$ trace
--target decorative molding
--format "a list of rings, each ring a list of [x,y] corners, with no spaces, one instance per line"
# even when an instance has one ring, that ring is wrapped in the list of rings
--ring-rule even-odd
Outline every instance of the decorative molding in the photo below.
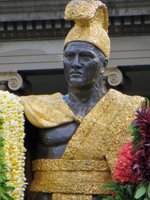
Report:
[[[0,22],[0,40],[7,39],[30,39],[34,40],[35,39],[45,39],[50,38],[48,39],[62,38],[66,35],[69,30],[73,25],[73,22],[61,20],[38,20],[34,21],[26,21],[8,22]]]
[[[22,21],[16,21],[0,22],[0,40],[11,39],[19,40],[22,39],[49,39],[64,38],[70,29],[73,25],[73,21],[66,21],[62,19],[58,19],[60,20],[44,20]],[[141,35],[150,34],[150,15],[143,15],[139,16],[130,16],[114,17],[110,17],[109,22],[110,22],[109,31],[110,36],[133,35]]]
[[[143,35],[150,34],[150,15],[139,15],[135,16],[128,16],[114,17],[110,17],[110,26],[109,30],[110,36],[117,36],[138,35]]]

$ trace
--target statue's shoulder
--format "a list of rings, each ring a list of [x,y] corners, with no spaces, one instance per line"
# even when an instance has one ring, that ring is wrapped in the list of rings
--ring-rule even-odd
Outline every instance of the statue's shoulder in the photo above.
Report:
[[[128,95],[116,90],[112,89],[110,89],[107,93],[104,98],[106,99],[110,99],[111,101],[115,101],[121,104],[126,102],[128,104],[133,103],[134,106],[134,104],[136,105],[140,105],[141,102],[144,101],[144,97],[136,95]]]
[[[36,95],[24,96],[20,97],[20,101],[24,108],[24,112],[26,117],[30,123],[39,128],[46,128],[55,127],[59,125],[71,122],[74,120],[74,115],[65,102],[61,93],[53,93],[55,94],[45,95]]]
[[[37,95],[21,96],[20,98],[20,102],[24,104],[29,103],[35,103],[44,102],[42,103],[47,102],[51,102],[56,101],[61,99],[62,97],[61,93],[55,93],[53,94],[49,94]]]

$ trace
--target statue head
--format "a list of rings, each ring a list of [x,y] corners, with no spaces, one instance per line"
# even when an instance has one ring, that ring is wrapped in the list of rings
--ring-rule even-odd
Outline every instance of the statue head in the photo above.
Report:
[[[94,83],[98,82],[102,75],[106,66],[109,57],[110,51],[110,40],[107,33],[108,29],[108,15],[106,6],[101,1],[87,0],[73,0],[68,3],[65,12],[65,20],[75,20],[75,25],[69,32],[65,39],[64,56],[64,65],[65,73],[68,84],[78,87],[84,87]]]
[[[107,64],[107,60],[104,54],[97,47],[92,44],[88,42],[82,41],[74,41],[67,44],[64,50],[64,68],[66,79],[69,85],[80,88],[90,87],[95,84],[97,83],[103,74],[104,71]]]

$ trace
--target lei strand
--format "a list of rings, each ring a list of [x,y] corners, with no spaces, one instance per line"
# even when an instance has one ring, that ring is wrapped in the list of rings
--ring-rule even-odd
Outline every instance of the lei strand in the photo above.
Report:
[[[24,125],[23,108],[21,104],[19,102],[19,98],[13,94],[10,93],[6,91],[0,91],[0,104],[1,118],[3,119],[3,123],[2,130],[4,138],[4,146],[3,148],[5,156],[5,163],[3,164],[7,165],[9,170],[7,171],[6,175],[9,181],[8,180],[8,185],[13,186],[14,190],[10,193],[11,197],[16,200],[24,200],[25,180],[24,168],[25,162],[25,157],[24,138],[25,134],[24,133]]]

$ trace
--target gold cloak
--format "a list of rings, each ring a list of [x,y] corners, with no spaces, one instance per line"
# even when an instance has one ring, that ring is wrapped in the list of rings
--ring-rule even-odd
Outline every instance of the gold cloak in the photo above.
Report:
[[[109,182],[114,169],[119,150],[122,144],[125,143],[131,139],[130,131],[129,127],[131,122],[135,116],[135,111],[140,105],[143,99],[142,97],[125,95],[117,91],[111,89],[92,109],[84,118],[81,122],[76,132],[70,140],[64,153],[61,159],[45,159],[35,160],[33,163],[34,179],[31,184],[31,191],[53,193],[53,200],[92,200],[92,194],[101,194],[105,192],[99,188],[104,184]],[[23,103],[26,115],[31,122],[32,123],[37,126],[37,122],[34,124],[36,118],[40,121],[40,126],[45,128],[45,122],[51,126],[51,122],[57,122],[58,126],[64,123],[67,123],[76,120],[76,117],[65,103],[60,94],[56,94],[45,97],[48,104],[44,103],[44,110],[41,102],[44,101],[45,96],[37,96],[23,97]],[[32,106],[37,108],[34,116]],[[41,124],[44,115],[45,120],[43,125]],[[32,112],[33,119],[31,119],[30,113]],[[49,112],[49,106],[51,106],[51,111]],[[42,120],[38,119],[41,115]],[[36,102],[41,103],[35,105]],[[60,113],[58,117],[56,113]],[[41,100],[37,101],[38,97]],[[50,104],[53,102],[52,107]],[[56,110],[58,106],[59,110]],[[50,114],[53,118],[51,119]]]

